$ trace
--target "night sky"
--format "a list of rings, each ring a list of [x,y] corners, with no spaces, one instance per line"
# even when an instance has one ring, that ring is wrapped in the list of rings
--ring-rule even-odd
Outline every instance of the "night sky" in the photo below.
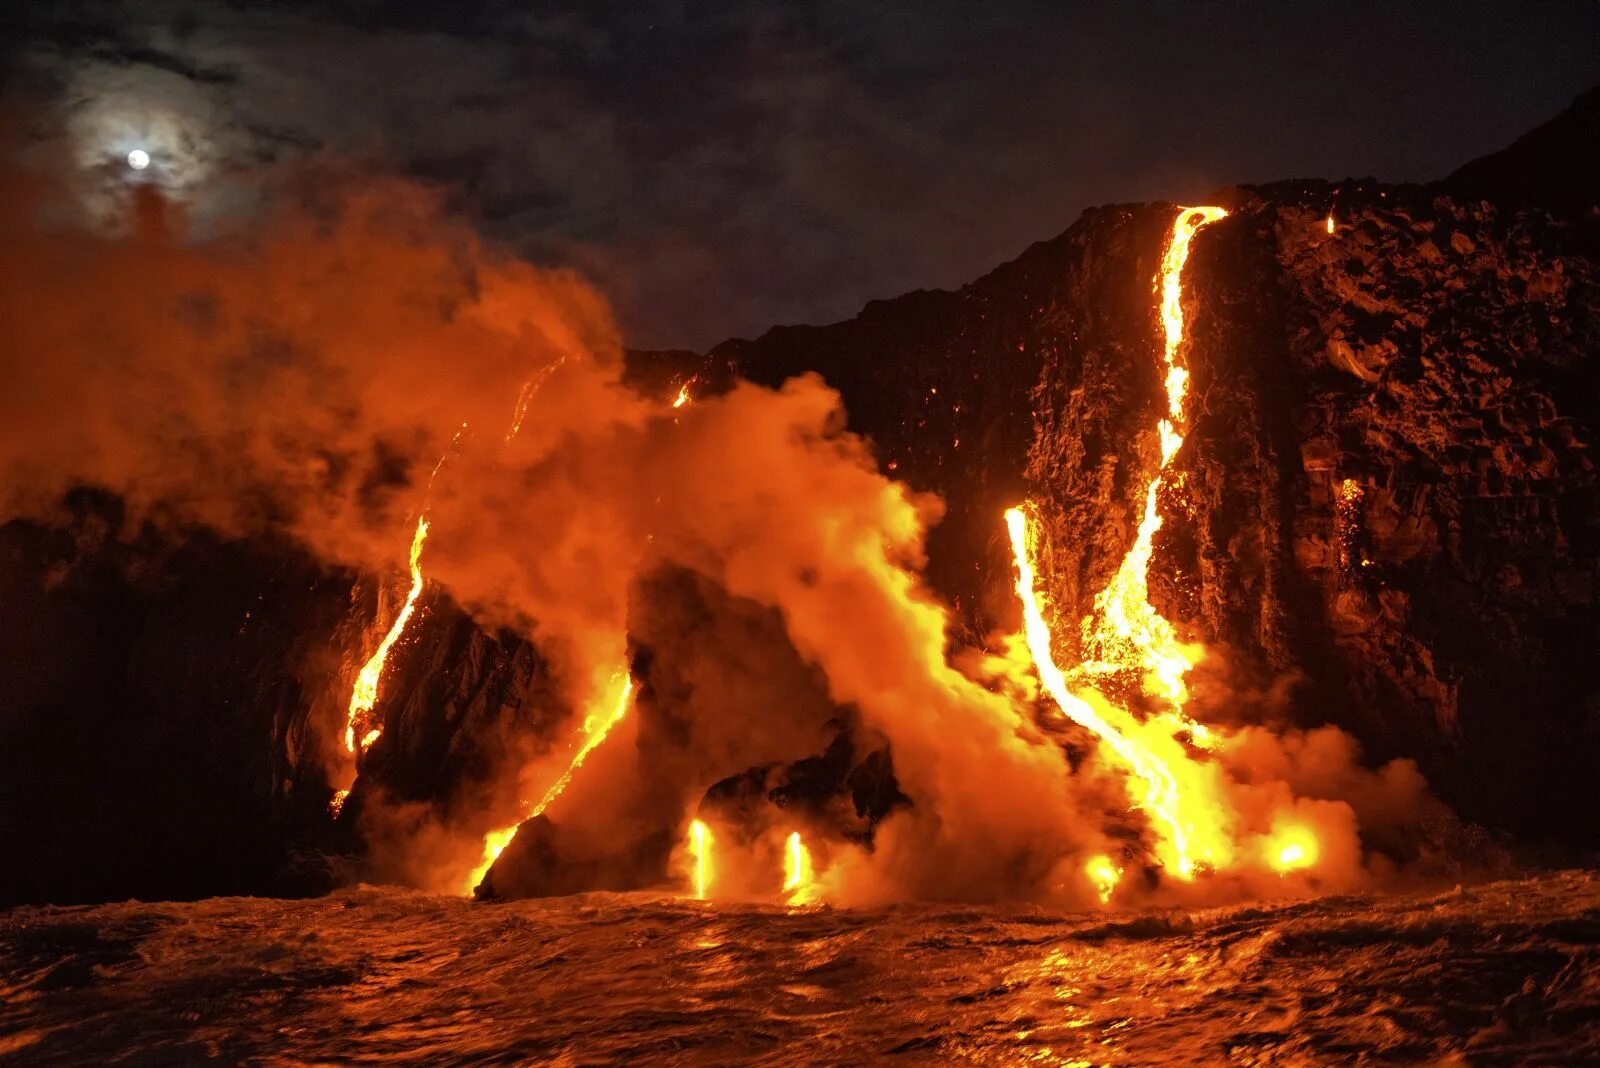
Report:
[[[831,321],[854,314],[866,300],[966,282],[1070,224],[1085,207],[1112,201],[1199,198],[1220,185],[1301,176],[1430,179],[1510,141],[1600,79],[1600,4],[1221,5],[887,4],[840,3],[400,4],[29,3],[5,5],[7,109],[36,144],[65,145],[79,164],[113,173],[132,147],[147,147],[155,160],[145,176],[196,202],[197,214],[229,211],[228,198],[205,199],[222,177],[315,151],[359,158],[450,184],[484,230],[541,262],[579,266],[610,296],[631,345],[704,348],[730,335],[754,336],[775,323]]]

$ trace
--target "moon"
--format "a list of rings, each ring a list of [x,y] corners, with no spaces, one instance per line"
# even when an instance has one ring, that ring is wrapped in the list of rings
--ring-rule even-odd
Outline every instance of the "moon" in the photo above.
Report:
[[[148,166],[151,160],[148,152],[140,148],[136,148],[127,153],[127,162],[130,167],[135,170],[143,170]]]

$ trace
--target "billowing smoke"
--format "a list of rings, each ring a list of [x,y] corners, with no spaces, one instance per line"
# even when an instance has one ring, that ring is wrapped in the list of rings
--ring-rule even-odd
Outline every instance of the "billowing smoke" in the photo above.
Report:
[[[898,785],[911,800],[878,828],[872,847],[839,845],[821,877],[834,900],[1091,896],[1079,870],[1127,805],[1116,778],[1094,762],[1075,774],[1059,741],[1040,732],[1023,702],[950,666],[946,612],[920,581],[924,533],[941,506],[880,474],[865,442],[846,432],[838,395],[815,376],[772,390],[745,383],[680,408],[624,386],[620,345],[603,299],[573,274],[538,269],[501,253],[440,213],[428,192],[394,180],[293,181],[267,198],[278,207],[234,231],[189,238],[172,206],[152,195],[130,195],[122,228],[80,226],[58,186],[15,173],[5,178],[0,309],[11,331],[0,377],[0,473],[6,516],[48,516],[68,486],[100,485],[122,496],[137,516],[179,532],[197,524],[229,534],[288,533],[328,564],[403,574],[413,524],[427,512],[426,575],[487,624],[516,628],[538,641],[578,716],[600,708],[629,664],[630,600],[641,583],[677,568],[767,612],[799,659],[763,665],[759,646],[702,641],[678,670],[695,684],[693,745],[674,762],[645,767],[639,727],[630,719],[554,812],[592,840],[639,831],[642,808],[691,805],[713,780],[744,767],[808,756],[826,742],[826,715],[845,706],[890,747]],[[1235,766],[1260,770],[1258,816],[1322,803],[1390,811],[1421,791],[1402,775],[1367,776],[1329,735],[1284,739],[1243,734]],[[471,866],[485,825],[445,826],[434,814],[398,807],[369,817],[372,832],[414,843],[405,877],[431,886],[449,881],[424,873]],[[561,768],[554,758],[506,766],[500,806],[544,787]],[[775,700],[751,684],[766,671],[785,678],[814,670],[827,701]],[[1342,810],[1312,814],[1320,826],[1347,818]],[[718,663],[724,643],[740,670]]]

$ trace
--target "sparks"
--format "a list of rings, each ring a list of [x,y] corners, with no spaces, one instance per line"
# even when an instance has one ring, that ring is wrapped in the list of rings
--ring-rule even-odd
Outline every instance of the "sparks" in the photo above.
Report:
[[[350,793],[350,789],[339,789],[334,794],[329,803],[329,811],[331,816],[336,819],[340,816],[344,804]]]
[[[379,683],[390,651],[401,636],[413,614],[424,583],[421,558],[430,525],[425,512],[418,520],[410,549],[409,561],[411,585],[403,607],[377,649],[364,665],[359,673],[350,698],[344,745],[346,752],[354,754],[357,750],[356,733],[376,705]],[[361,738],[360,749],[364,752],[381,736],[381,728],[368,728]]]
[[[582,740],[567,768],[545,792],[537,804],[523,812],[515,822],[492,831],[486,836],[478,864],[469,875],[465,892],[469,893],[476,888],[501,854],[514,838],[522,823],[542,815],[565,790],[590,753],[602,743],[616,725],[627,714],[634,686],[631,676],[623,675],[623,684],[618,698],[605,717],[586,716],[580,731]]]
[[[699,900],[705,900],[707,888],[712,874],[711,853],[712,837],[708,827],[703,821],[696,819],[691,822],[689,832],[689,851],[694,860],[694,877],[695,897]]]

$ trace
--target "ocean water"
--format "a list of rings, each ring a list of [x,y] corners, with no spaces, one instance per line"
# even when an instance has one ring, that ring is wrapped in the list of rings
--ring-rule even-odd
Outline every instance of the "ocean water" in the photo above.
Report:
[[[1408,897],[1341,897],[1200,911],[1081,915],[1022,908],[905,906],[873,910],[794,909],[692,902],[632,893],[488,905],[367,886],[308,901],[217,899],[191,903],[16,909],[0,914],[0,1062],[8,1064],[163,1064],[205,1062],[279,1064],[864,1064],[1345,1064],[1349,1063],[1600,1064],[1600,874],[1561,872]]]

